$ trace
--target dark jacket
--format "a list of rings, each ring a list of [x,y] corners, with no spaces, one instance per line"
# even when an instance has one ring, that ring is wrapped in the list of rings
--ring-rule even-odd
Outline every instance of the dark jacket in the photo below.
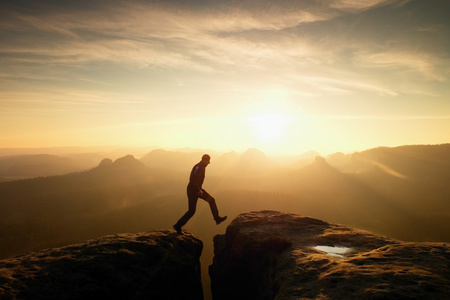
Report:
[[[200,162],[193,167],[193,168],[190,174],[190,180],[188,186],[188,190],[192,192],[198,192],[202,187],[203,181],[204,183],[206,165],[204,163]]]

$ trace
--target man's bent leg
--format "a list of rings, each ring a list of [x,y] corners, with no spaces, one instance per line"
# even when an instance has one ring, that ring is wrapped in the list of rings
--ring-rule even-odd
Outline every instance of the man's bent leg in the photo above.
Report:
[[[217,206],[214,198],[204,190],[202,188],[203,194],[200,198],[204,200],[209,203],[212,214],[215,220],[220,217],[219,216]]]
[[[220,217],[219,215],[217,206],[214,198],[204,190],[202,188],[203,194],[203,195],[201,198],[209,203],[211,211],[215,221],[216,221],[216,224],[219,224],[224,221],[227,217]]]

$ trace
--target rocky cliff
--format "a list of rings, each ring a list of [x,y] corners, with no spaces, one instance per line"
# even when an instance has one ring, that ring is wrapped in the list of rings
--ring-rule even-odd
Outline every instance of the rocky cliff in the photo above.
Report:
[[[121,234],[111,235],[82,243],[61,248],[43,250],[7,259],[0,261],[0,299],[157,299],[203,299],[199,259],[203,246],[202,242],[197,238],[189,234],[179,235],[170,230],[160,230],[145,233],[133,234]]]
[[[225,235],[219,235],[214,237],[215,257],[210,269],[213,296],[214,300],[227,299],[447,299],[450,294],[450,245],[446,243],[417,243],[394,240],[367,232],[298,215],[271,211],[261,211],[241,214],[228,227]]]

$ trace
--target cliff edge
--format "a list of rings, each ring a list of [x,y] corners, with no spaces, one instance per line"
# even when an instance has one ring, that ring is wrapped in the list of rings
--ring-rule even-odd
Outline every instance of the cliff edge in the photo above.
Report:
[[[100,238],[65,247],[42,250],[6,259],[0,261],[0,299],[158,299],[203,299],[199,259],[203,246],[202,242],[191,234],[179,235],[171,230],[157,230],[150,232],[135,234],[118,234],[105,236]]]
[[[224,299],[444,299],[450,295],[450,245],[446,243],[426,243],[404,242],[348,227],[298,215],[271,211],[261,211],[241,214],[228,226],[225,235],[217,235],[214,239],[215,257],[209,270],[211,278],[213,298],[217,300]]]

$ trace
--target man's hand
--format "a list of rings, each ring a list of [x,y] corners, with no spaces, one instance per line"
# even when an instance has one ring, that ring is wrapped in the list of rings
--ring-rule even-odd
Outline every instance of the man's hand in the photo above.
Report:
[[[201,190],[200,189],[197,193],[198,196],[203,196],[203,191]]]

